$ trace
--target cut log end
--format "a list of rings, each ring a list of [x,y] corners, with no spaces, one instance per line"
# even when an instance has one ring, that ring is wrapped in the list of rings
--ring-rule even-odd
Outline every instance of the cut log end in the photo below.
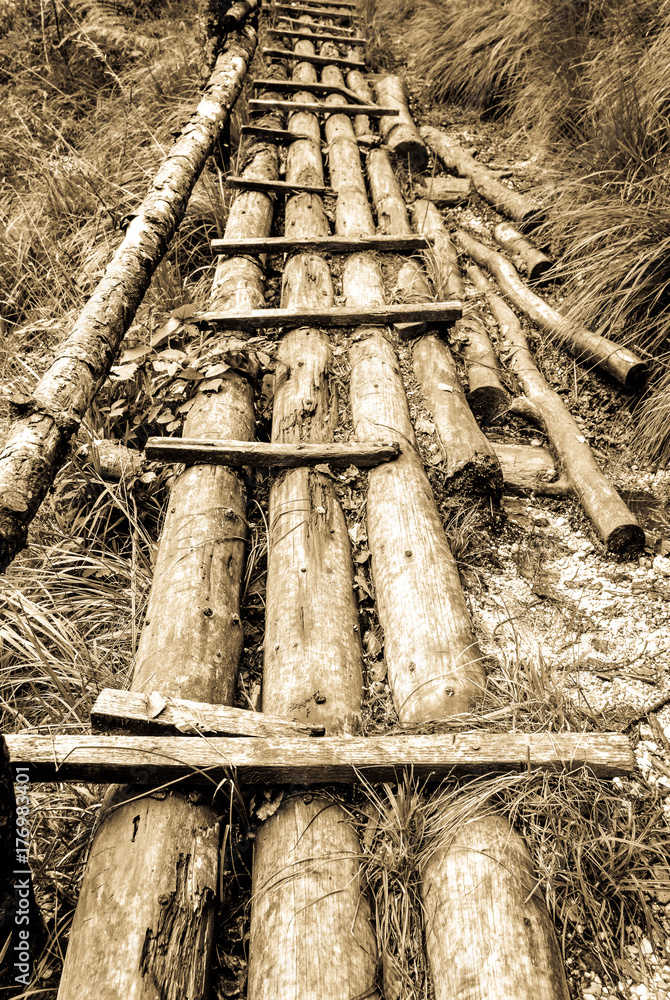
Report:
[[[624,380],[624,388],[629,391],[634,392],[640,392],[646,385],[648,377],[648,368],[645,362],[639,362],[630,366]]]
[[[487,509],[491,501],[495,505],[499,504],[503,491],[503,478],[501,468],[497,459],[492,455],[475,452],[468,456],[467,462],[454,468],[449,471],[447,480],[450,493],[473,498],[473,504],[485,502]]]
[[[509,407],[510,401],[506,392],[501,388],[491,385],[482,385],[467,394],[467,400],[470,407],[479,422],[490,422]]]
[[[645,533],[641,526],[635,522],[618,525],[609,535],[606,540],[606,544],[608,551],[618,555],[631,554],[641,551],[645,544]]]

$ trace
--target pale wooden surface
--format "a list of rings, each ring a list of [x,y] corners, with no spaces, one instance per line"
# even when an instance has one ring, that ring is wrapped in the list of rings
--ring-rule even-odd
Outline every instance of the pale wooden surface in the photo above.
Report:
[[[372,105],[366,105],[338,104],[330,113],[324,104],[307,100],[302,100],[294,103],[296,110],[317,114],[332,113],[338,113],[353,116],[364,114],[368,116],[380,118],[397,115],[395,109],[382,108]],[[258,111],[270,109],[270,103],[262,99],[249,99],[249,109]],[[278,107],[288,111],[292,109],[289,101],[275,101],[272,106]]]
[[[313,727],[285,718],[219,704],[215,705],[183,699],[165,698],[155,691],[150,694],[105,688],[98,696],[91,710],[91,725],[93,732],[112,734],[116,733],[139,734],[213,734],[221,736],[249,736],[264,737],[293,735],[303,737],[323,735],[323,727]]]
[[[396,108],[398,112],[398,119],[381,119],[380,130],[386,144],[392,151],[414,171],[420,172],[426,168],[429,158],[429,151],[421,137],[409,111],[407,93],[400,77],[393,75],[389,75],[378,79],[375,85],[377,100],[383,106]]]
[[[424,867],[422,889],[425,917],[426,948],[430,964],[436,1000],[570,1000],[559,946],[525,845],[503,817],[495,815],[474,817],[452,837],[445,836],[446,844],[437,848]],[[448,813],[442,820],[448,826]]]
[[[558,476],[555,459],[546,448],[494,442],[493,445],[502,469],[505,487],[522,492],[535,492],[547,495],[562,496],[572,496],[573,490],[565,476]]]
[[[439,780],[451,774],[478,774],[496,771],[522,771],[527,767],[553,770],[587,765],[598,777],[611,777],[630,773],[634,767],[634,758],[627,738],[619,734],[494,733],[477,731],[469,733],[370,737],[326,736],[317,739],[222,737],[202,739],[185,736],[47,736],[9,735],[5,738],[12,766],[29,765],[33,781],[67,780],[157,782],[181,777],[198,782],[204,780],[203,772],[211,769],[212,781],[220,780],[225,772],[233,767],[241,780],[251,783],[272,784],[290,783],[305,784],[350,783],[362,777],[376,781],[393,780],[399,769],[412,768],[416,778]]]
[[[244,466],[293,468],[324,463],[339,467],[355,466],[365,468],[396,458],[400,449],[396,443],[365,444],[354,441],[347,443],[309,444],[302,442],[290,444],[259,442],[211,441],[180,438],[148,438],[145,447],[145,453],[148,459],[191,464],[198,463],[216,464],[240,467]]]
[[[470,179],[439,175],[432,177],[420,178],[416,180],[414,185],[415,191],[419,198],[430,200],[439,207],[460,205],[468,201],[472,187]]]
[[[486,292],[489,305],[498,324],[503,346],[508,354],[510,366],[518,378],[520,386],[539,417],[556,453],[579,500],[600,536],[609,549],[616,552],[634,551],[644,546],[644,532],[609,480],[601,471],[581,430],[558,394],[554,391],[541,374],[528,347],[527,339],[516,316],[501,297],[492,292],[486,277],[478,269],[470,268],[468,273],[479,289]]]
[[[352,20],[355,16],[355,11],[347,12],[339,10],[319,7],[299,6],[278,3],[271,5],[271,9],[283,14],[307,14],[314,17],[323,16],[340,20]],[[328,26],[328,31],[332,31],[331,26]],[[290,20],[297,20],[295,17]],[[313,26],[318,29],[318,25]],[[346,4],[340,6],[347,6]]]
[[[226,313],[208,310],[196,315],[198,319],[217,322],[232,330],[257,329],[282,327],[295,328],[302,326],[330,327],[343,326],[356,326],[367,323],[380,325],[417,320],[434,323],[453,322],[462,316],[462,301],[452,300],[419,304],[404,304],[382,305],[366,309],[350,306],[327,306],[319,308],[273,309],[254,310],[243,313]]]
[[[300,191],[323,195],[334,195],[334,190],[320,185],[314,185],[297,182],[292,183],[278,180],[270,181],[234,176],[228,176],[226,180],[226,186],[246,190],[251,190],[264,192],[289,193]]]
[[[285,80],[281,84],[277,89],[284,93],[323,93],[327,94],[334,93],[352,100],[357,101],[357,97],[355,93],[344,86],[340,85],[331,85],[322,81],[316,82]],[[253,88],[266,87],[270,83],[275,82],[264,78],[256,78],[253,82]],[[303,37],[311,37],[307,35]]]
[[[296,239],[284,237],[273,237],[266,240],[252,238],[231,240],[215,239],[211,242],[212,250],[218,253],[277,253],[288,252],[298,249],[337,253],[344,252],[362,252],[368,250],[375,250],[399,252],[406,250],[414,250],[425,249],[430,241],[420,235],[398,235],[374,234],[363,236],[331,236]],[[341,181],[339,187],[334,181],[334,190],[339,192],[343,185]],[[326,125],[326,133],[328,130],[329,119]],[[357,147],[355,155],[359,156]]]
[[[298,59],[302,61],[311,63],[316,66],[333,65],[349,69],[354,69],[365,70],[365,64],[359,60],[346,59],[338,56],[325,56],[313,54],[301,53],[298,55],[291,50],[269,47],[265,47],[262,51],[263,56],[267,57],[294,60]]]
[[[497,225],[494,230],[494,240],[507,252],[518,256],[524,262],[529,280],[536,280],[542,277],[552,266],[552,262],[550,258],[531,244],[526,238],[509,224],[504,222]]]
[[[495,278],[504,294],[516,306],[540,329],[552,336],[580,361],[598,368],[614,378],[627,388],[640,388],[646,377],[646,364],[636,355],[628,349],[594,333],[581,324],[569,321],[555,309],[525,285],[510,261],[495,251],[483,245],[463,230],[459,230],[455,236],[460,247],[479,265],[487,269]]]
[[[321,41],[332,41],[340,44],[344,42],[348,45],[354,47],[364,47],[368,44],[366,39],[353,36],[341,36],[331,33],[332,34],[319,33],[317,37]],[[303,31],[298,31],[291,29],[273,28],[268,30],[268,35],[279,37],[286,37],[294,39],[314,39],[314,34]]]

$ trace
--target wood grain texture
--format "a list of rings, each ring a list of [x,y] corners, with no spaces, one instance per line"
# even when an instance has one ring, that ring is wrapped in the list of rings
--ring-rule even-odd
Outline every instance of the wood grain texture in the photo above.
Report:
[[[425,920],[426,946],[437,1000],[562,1000],[568,1000],[569,994],[559,946],[552,928],[529,855],[520,837],[512,832],[507,821],[500,816],[486,815],[473,819],[435,850],[424,868],[422,886]],[[448,827],[448,814],[442,821]]]
[[[529,349],[527,339],[516,316],[501,297],[492,292],[486,277],[478,269],[470,268],[468,273],[479,289],[486,292],[490,307],[498,324],[503,345],[510,367],[514,372],[525,395],[539,417],[575,493],[599,535],[610,551],[620,553],[638,551],[644,544],[644,532],[607,477],[602,473],[582,432],[560,397],[551,387],[540,373]]]
[[[342,84],[329,84],[323,81],[313,82],[301,80],[297,81],[293,80],[285,80],[278,89],[285,94],[300,92],[307,93],[319,93],[330,94],[334,93],[354,101],[358,101],[355,93]],[[263,78],[256,78],[253,82],[253,88],[265,87],[274,81]],[[306,33],[303,37],[310,38]]]
[[[280,194],[289,194],[295,191],[303,191],[323,195],[334,195],[335,191],[322,185],[312,185],[299,182],[290,182],[277,180],[273,181],[260,180],[255,178],[246,178],[229,175],[226,179],[226,186],[245,190],[249,190]]]
[[[353,306],[330,306],[318,308],[274,309],[253,310],[243,313],[226,313],[210,310],[196,314],[196,318],[214,323],[220,323],[230,330],[245,330],[272,329],[280,327],[314,326],[329,327],[356,326],[366,323],[377,325],[388,325],[396,322],[423,321],[434,323],[453,323],[462,316],[462,301],[453,299],[440,302],[381,305],[366,310]]]
[[[320,464],[331,464],[336,467],[347,467],[352,464],[363,469],[396,458],[399,450],[397,443],[377,444],[363,444],[353,441],[349,443],[308,444],[303,442],[295,444],[256,442],[212,441],[178,438],[148,438],[144,451],[149,459],[168,462],[220,464],[235,467],[270,467],[295,468]]]
[[[550,258],[531,244],[524,236],[508,223],[499,223],[494,230],[494,239],[503,249],[521,260],[525,266],[528,279],[532,281],[538,281],[553,266]]]
[[[262,51],[263,56],[277,59],[298,60],[311,63],[316,66],[331,65],[336,65],[343,68],[365,70],[365,64],[359,60],[346,59],[336,56],[324,56],[302,52],[298,54],[288,49],[284,49],[268,47],[264,47]],[[389,114],[397,115],[397,110],[393,109],[388,111]]]
[[[378,107],[374,105],[358,105],[338,103],[330,112],[324,104],[308,100],[308,94],[307,98],[295,103],[295,110],[318,114],[338,113],[353,116],[364,114],[370,117],[382,118],[388,116],[394,116],[397,112],[393,109]],[[249,99],[249,109],[255,111],[268,110],[271,106],[267,101],[260,99]],[[291,107],[288,101],[274,102],[274,106],[290,111]]]
[[[12,767],[29,765],[33,781],[66,780],[157,782],[183,777],[202,784],[208,772],[211,781],[218,781],[233,767],[243,782],[267,784],[295,783],[304,784],[351,783],[362,777],[372,781],[391,781],[399,770],[413,768],[416,778],[439,780],[451,774],[482,774],[498,771],[522,771],[527,767],[554,770],[588,767],[601,778],[631,773],[634,767],[634,758],[627,738],[619,734],[544,733],[528,734],[503,734],[477,731],[447,735],[389,736],[378,737],[326,736],[315,739],[280,738],[212,737],[205,740],[188,736],[45,736],[9,735],[5,737]]]
[[[535,492],[540,494],[554,496],[573,496],[573,489],[566,477],[558,475],[554,458],[546,448],[494,442],[493,445],[502,469],[505,488],[516,492],[527,493]]]
[[[368,44],[366,39],[358,37],[337,35],[331,31],[330,34],[322,32],[318,33],[317,37],[319,41],[330,41],[338,43],[346,42],[347,45],[353,47],[364,47]],[[315,36],[313,33],[285,28],[272,28],[267,31],[270,36],[294,39],[310,39],[314,40]]]
[[[429,158],[429,151],[419,133],[416,125],[409,112],[407,91],[401,78],[395,75],[387,75],[376,81],[375,89],[378,102],[383,106],[398,109],[398,119],[381,119],[380,124],[380,131],[388,148],[414,171],[421,172],[426,168]]]
[[[220,254],[245,253],[282,253],[297,250],[307,250],[338,253],[351,252],[363,252],[369,250],[401,252],[407,250],[425,249],[429,242],[424,236],[375,234],[363,236],[349,236],[345,235],[305,238],[272,237],[265,240],[256,238],[227,240],[221,239],[212,239],[211,246],[213,251]],[[339,194],[344,184],[344,177],[340,177],[333,187]],[[351,140],[356,147],[356,154],[360,161],[356,140]],[[333,118],[326,125],[327,135],[329,131],[328,124],[337,120]]]
[[[323,727],[313,727],[285,718],[223,705],[215,705],[183,699],[165,698],[153,691],[150,698],[144,693],[105,688],[98,696],[91,710],[91,727],[93,732],[108,734],[120,733],[144,735],[212,734],[222,736],[251,736],[264,737],[293,735],[302,737],[323,735]]]
[[[457,243],[476,263],[490,272],[495,278],[504,294],[515,305],[540,329],[554,338],[581,362],[597,368],[614,378],[627,389],[641,389],[646,380],[647,367],[641,358],[626,348],[596,334],[581,324],[569,321],[539,296],[525,285],[511,262],[500,254],[480,243],[464,231],[459,230],[456,235]]]

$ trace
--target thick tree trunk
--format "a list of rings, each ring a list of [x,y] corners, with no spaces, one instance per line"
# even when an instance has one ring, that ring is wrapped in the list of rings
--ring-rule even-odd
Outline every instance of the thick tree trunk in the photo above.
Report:
[[[524,393],[536,411],[577,496],[599,535],[609,550],[619,553],[635,551],[644,545],[644,532],[607,478],[601,472],[580,429],[556,392],[549,386],[535,364],[517,317],[500,296],[493,294],[485,275],[476,268],[470,268],[468,273],[479,290],[486,292],[489,304],[499,327],[503,349]]]
[[[60,1000],[110,1000],[121,995],[132,1000],[199,1000],[207,995],[218,885],[220,840],[217,814],[202,796],[200,802],[176,791],[154,797],[137,787],[109,792],[82,886],[72,929],[59,994]],[[222,466],[196,465],[183,472],[175,482],[161,539],[146,619],[139,645],[132,685],[133,691],[158,691],[164,696],[210,703],[233,704],[243,639],[239,601],[247,530],[245,488],[239,473]],[[216,394],[198,394],[184,426],[185,435],[252,438],[255,422],[251,387],[241,375],[231,375]],[[218,263],[214,294],[221,308],[262,302],[262,273],[257,263],[247,258],[231,258]],[[267,196],[240,194],[231,209],[226,234],[268,234],[273,213]],[[257,158],[252,152],[249,170],[277,172],[277,153],[260,143]],[[150,778],[139,771],[134,779],[138,784]]]
[[[358,70],[350,70],[347,74],[346,82],[348,87],[355,93],[360,101],[365,104],[374,104],[374,97],[372,91],[362,72]],[[369,136],[371,132],[370,116],[362,115],[357,115],[354,120],[354,132],[357,137]]]
[[[478,194],[494,206],[496,210],[520,224],[528,226],[539,221],[541,212],[540,207],[536,201],[527,195],[516,192],[507,187],[498,180],[493,172],[482,166],[468,153],[452,141],[440,130],[431,126],[423,126],[420,130],[421,135],[448,169],[470,178]]]
[[[503,249],[514,256],[513,262],[516,266],[516,259],[520,260],[525,267],[528,280],[535,281],[541,279],[552,266],[552,262],[550,258],[531,244],[524,236],[507,223],[501,223],[494,228],[494,239]]]
[[[455,324],[455,337],[467,366],[469,386],[468,403],[475,414],[482,419],[491,420],[509,405],[509,397],[500,380],[498,361],[479,310],[474,303],[466,307],[465,316]],[[412,215],[414,226],[418,232],[432,238],[432,248],[423,255],[433,265],[439,299],[451,295],[464,299],[465,292],[458,261],[458,254],[452,243],[440,212],[432,202],[419,199],[413,206]]]
[[[360,995],[375,996],[376,950],[368,898],[360,892],[358,869],[360,846],[343,809],[327,800],[310,797],[289,799],[262,828],[255,845],[248,988],[249,1000],[298,996],[307,1000],[320,1000],[325,995],[343,1000]],[[329,733],[350,733],[359,729],[362,694],[362,667],[349,540],[345,520],[328,477],[300,468],[275,481],[271,491],[263,694],[263,710],[325,725]],[[303,327],[287,333],[280,344],[275,386],[272,438],[274,442],[331,441],[337,421],[337,397],[330,379],[331,349],[325,332]],[[285,268],[282,302],[287,307],[306,307],[334,301],[328,264],[314,253],[292,256]],[[289,128],[312,138],[296,140],[288,149],[287,178],[303,177],[315,183],[323,176],[319,124],[316,117],[298,112],[291,117]],[[286,203],[285,230],[287,236],[328,235],[329,228],[320,197],[298,194]],[[293,78],[316,80],[314,66],[301,61]],[[313,53],[312,43],[301,40],[295,52]]]
[[[403,82],[400,77],[391,75],[378,80],[375,85],[377,100],[380,105],[397,109],[399,113],[397,118],[381,119],[380,124],[380,131],[387,146],[399,159],[413,171],[420,172],[426,168],[429,158],[429,152],[418,131],[409,111],[407,93]]]
[[[157,267],[186,210],[188,198],[218,135],[229,119],[230,110],[239,95],[257,40],[257,30],[251,23],[232,36],[219,58],[198,109],[161,167],[104,276],[31,397],[16,404],[14,421],[0,458],[0,567],[5,567],[24,544],[29,525],[63,461],[72,434],[76,431],[98,388],[107,377],[121,343]]]
[[[647,372],[646,364],[637,356],[626,348],[593,333],[581,324],[568,320],[526,286],[509,260],[478,242],[466,232],[459,230],[456,235],[459,245],[479,265],[486,268],[495,278],[504,294],[534,323],[542,330],[554,338],[581,362],[591,365],[613,377],[627,389],[636,390],[644,385]]]

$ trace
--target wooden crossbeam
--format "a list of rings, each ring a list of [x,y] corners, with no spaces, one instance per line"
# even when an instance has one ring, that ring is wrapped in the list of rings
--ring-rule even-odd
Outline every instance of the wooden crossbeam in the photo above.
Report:
[[[302,7],[295,7],[288,4],[277,3],[271,6],[270,9],[279,13],[302,14],[306,14],[312,16],[317,16],[321,15],[340,20],[352,20],[356,15],[354,11],[332,10],[320,8]]]
[[[300,31],[293,29],[270,28],[267,34],[279,37],[287,37],[301,40],[318,41],[331,41],[339,44],[344,43],[352,47],[364,47],[367,43],[366,39],[356,36],[345,36],[334,34],[327,34],[319,33],[318,35],[305,31]]]
[[[299,29],[309,29],[310,35],[309,40],[318,41],[322,38],[324,32],[336,33],[338,38],[345,42],[355,35],[356,28],[343,25],[324,25],[312,22],[307,23],[297,18],[282,14],[279,21],[287,21],[297,25]]]
[[[303,111],[319,114],[343,114],[351,116],[364,115],[371,117],[398,116],[398,110],[369,105],[327,105],[315,102],[287,101],[276,101],[260,99],[250,99],[248,103],[250,111],[256,111],[285,110],[290,112]]]
[[[171,781],[181,779],[197,782],[219,780],[232,770],[242,782],[269,784],[294,783],[301,784],[351,783],[364,778],[370,781],[396,781],[399,772],[410,768],[419,780],[439,780],[454,774],[474,774],[495,771],[522,771],[530,767],[546,770],[575,769],[585,765],[598,776],[608,778],[631,773],[636,763],[627,738],[619,734],[508,734],[473,732],[455,735],[295,738],[207,738],[159,736],[54,736],[8,735],[4,737],[11,768],[28,767],[31,781],[76,781],[134,783]]]
[[[339,95],[354,101],[358,103],[359,99],[357,95],[346,87],[334,84],[325,84],[320,82],[286,81],[278,81],[263,78],[253,80],[253,87],[271,88],[288,93],[322,93]]]
[[[216,464],[234,466],[297,468],[325,464],[346,468],[351,465],[361,468],[372,467],[394,459],[399,455],[398,443],[371,444],[355,442],[346,443],[290,444],[259,442],[156,437],[147,439],[145,450],[146,458],[168,462],[178,462],[188,464]]]
[[[431,323],[452,323],[462,317],[462,304],[459,299],[433,303],[415,303],[363,308],[336,306],[328,308],[295,310],[291,309],[262,309],[241,313],[221,311],[205,311],[195,315],[194,320],[222,323],[229,330],[284,328],[295,329],[302,327],[381,326],[390,325],[397,322],[425,321]]]
[[[165,698],[157,692],[149,694],[105,688],[98,696],[91,710],[91,729],[97,733],[123,733],[136,735],[192,733],[234,737],[311,737],[324,735],[324,726],[312,726],[281,717],[222,705],[216,705],[175,698]]]
[[[301,3],[311,7],[328,8],[339,8],[343,10],[348,9],[355,13],[357,6],[356,0],[301,0]],[[282,6],[290,6],[287,4],[273,3],[268,6],[272,9]]]
[[[233,255],[243,253],[261,254],[268,253],[283,253],[298,250],[310,250],[335,253],[353,253],[369,251],[398,252],[413,250],[426,250],[430,244],[430,240],[424,235],[396,235],[379,234],[370,236],[352,237],[337,236],[317,237],[290,237],[215,239],[211,241],[212,252]]]
[[[262,53],[264,57],[291,59],[316,65],[335,65],[343,68],[365,70],[365,64],[359,61],[338,57],[298,54],[291,50],[276,48],[263,48]]]
[[[331,188],[319,185],[300,184],[287,181],[255,179],[239,177],[226,177],[226,186],[245,190],[258,191],[268,193],[287,194],[304,192],[326,196],[336,196],[336,191]]]
[[[271,128],[253,125],[243,125],[241,128],[241,133],[255,136],[273,143],[289,144],[299,139],[304,139],[313,140],[312,136],[298,134],[288,130]]]

